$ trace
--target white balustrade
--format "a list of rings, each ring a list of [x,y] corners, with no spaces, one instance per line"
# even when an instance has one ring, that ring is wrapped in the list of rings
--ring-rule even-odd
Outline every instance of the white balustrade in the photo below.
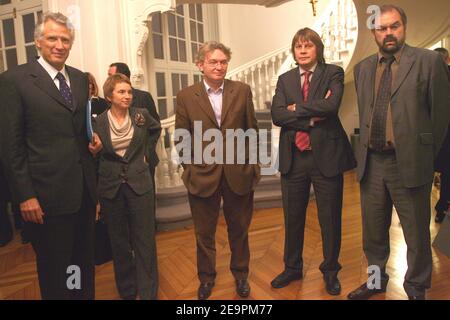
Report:
[[[175,158],[176,152],[174,140],[175,124],[175,115],[161,121],[161,125],[162,129],[160,138],[158,141],[156,151],[160,160],[156,170],[156,185],[158,189],[180,186],[182,184],[181,177],[183,170],[182,166],[176,163]],[[166,145],[166,136],[169,136],[169,146]]]

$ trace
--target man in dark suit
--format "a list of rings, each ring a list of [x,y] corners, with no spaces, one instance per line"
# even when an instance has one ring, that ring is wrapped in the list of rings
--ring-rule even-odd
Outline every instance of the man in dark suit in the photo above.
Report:
[[[440,173],[440,195],[435,207],[436,213],[435,222],[440,223],[444,220],[445,216],[445,211],[449,211],[450,201],[450,122],[447,128],[447,134],[443,144],[437,158],[435,162],[435,170]],[[447,49],[443,48],[437,48],[433,51],[440,53],[445,63],[448,64],[449,60],[449,53]],[[448,78],[450,84],[450,66],[448,66]]]
[[[91,153],[96,154],[102,147],[97,135],[90,144],[86,132],[86,107],[88,96],[88,81],[86,75],[77,69],[64,65],[74,40],[74,27],[63,14],[50,12],[43,15],[42,22],[35,27],[35,43],[41,55],[39,59],[9,70],[1,75],[11,90],[7,100],[3,100],[1,124],[4,128],[7,170],[13,197],[17,199],[35,252],[42,299],[94,299],[94,255],[93,251],[95,208],[97,202],[95,165]]]
[[[130,108],[143,108],[147,109],[150,115],[156,120],[160,123],[160,119],[158,113],[156,109],[155,103],[150,93],[145,91],[134,88],[132,88],[132,92],[133,98]],[[116,73],[120,73],[126,75],[130,80],[131,73],[128,65],[122,62],[117,62],[111,64],[108,70],[108,76]],[[152,179],[155,187],[154,179],[155,175],[155,169],[159,162],[159,158],[158,157],[155,149],[149,151],[150,156],[149,162],[150,166],[149,166]]]
[[[228,229],[228,235],[231,252],[230,270],[235,278],[237,294],[242,297],[249,297],[250,287],[248,281],[250,255],[248,239],[248,231],[252,217],[254,189],[260,177],[260,172],[258,164],[250,162],[249,154],[250,146],[246,138],[243,164],[237,163],[235,158],[225,164],[221,161],[208,161],[202,157],[209,144],[200,142],[201,149],[195,155],[194,139],[191,139],[191,157],[202,160],[183,164],[184,170],[182,178],[187,189],[197,241],[197,266],[200,283],[197,297],[202,301],[210,296],[216,276],[216,262],[215,235],[219,214],[220,204],[223,197],[223,210]],[[201,123],[201,138],[205,132],[221,132],[223,145],[227,145],[225,139],[230,130],[240,130],[256,133],[257,123],[253,106],[251,88],[247,85],[238,81],[225,80],[228,64],[231,57],[231,50],[219,42],[212,41],[201,45],[195,62],[203,74],[203,81],[186,88],[178,93],[175,128],[187,132],[193,137],[199,133],[193,122]],[[229,160],[226,154],[237,156],[237,146],[234,144],[234,150],[218,150],[216,154],[221,153]]]
[[[4,132],[3,134],[4,127],[0,125],[0,248],[8,244],[12,240],[13,234],[11,223],[8,216],[7,209],[7,204],[9,200],[9,189],[4,170],[3,162],[7,159],[5,159],[4,140]],[[0,77],[0,95],[4,100],[7,96],[8,92],[8,88],[5,82]]]
[[[355,65],[354,72],[360,123],[360,144],[357,153],[358,166],[357,171],[361,189],[361,198],[363,229],[363,248],[368,261],[370,277],[368,281],[348,295],[348,299],[367,299],[377,293],[385,292],[389,277],[385,271],[390,251],[389,232],[394,205],[400,220],[407,246],[407,257],[408,269],[405,276],[404,287],[409,299],[425,299],[425,292],[431,285],[432,262],[430,240],[430,194],[434,171],[434,161],[443,141],[449,117],[449,84],[447,80],[447,68],[438,54],[433,51],[411,47],[405,44],[407,17],[401,8],[391,5],[385,5],[380,8],[380,14],[375,21],[373,34],[380,51]]]
[[[343,172],[353,169],[356,165],[350,143],[338,117],[338,113],[344,89],[344,72],[341,67],[326,64],[323,56],[324,46],[318,34],[309,28],[305,28],[298,31],[293,38],[291,51],[299,67],[285,73],[279,77],[275,94],[272,104],[272,117],[274,124],[281,127],[279,147],[279,170],[281,174],[281,181],[284,215],[285,213],[285,249],[284,254],[285,270],[271,282],[272,287],[279,288],[285,287],[292,281],[302,278],[303,261],[302,256],[306,211],[308,205],[311,181],[314,187],[322,235],[324,260],[320,267],[326,284],[326,291],[332,295],[340,295],[341,288],[337,275],[341,267],[338,261],[341,241],[341,224],[343,189]]]
[[[5,138],[4,126],[0,126],[0,247],[1,247],[9,243],[13,237],[13,232],[12,225],[7,213],[8,203],[10,203],[14,219],[14,225],[16,230],[21,229],[22,244],[27,244],[29,241],[23,229],[23,220],[20,214],[19,204],[13,203],[8,183],[6,173],[6,155],[5,141],[1,140]],[[14,92],[14,88],[11,88],[11,84],[7,83],[3,78],[0,78],[0,95],[3,101],[8,101]]]
[[[8,188],[6,179],[3,173],[2,166],[0,162],[0,247],[7,245],[12,239],[13,233],[11,223],[8,216],[7,208],[8,198],[7,196],[8,192]]]
[[[5,154],[6,151],[4,147],[4,127],[0,125],[0,247],[3,247],[11,241],[13,234],[11,223],[8,216],[7,209],[7,204],[10,198],[9,193],[9,188],[4,170]],[[3,101],[7,96],[9,89],[6,82],[0,77],[0,95]]]

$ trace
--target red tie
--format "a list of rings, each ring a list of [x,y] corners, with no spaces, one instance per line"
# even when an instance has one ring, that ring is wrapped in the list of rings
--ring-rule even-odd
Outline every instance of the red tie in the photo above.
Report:
[[[309,134],[306,132],[302,131],[298,131],[296,134],[295,143],[297,147],[300,151],[303,151],[311,148]],[[305,78],[304,79],[304,83],[302,89],[303,101],[307,103],[309,93],[309,89],[310,85],[309,78],[311,73],[310,71],[306,71],[302,74]]]

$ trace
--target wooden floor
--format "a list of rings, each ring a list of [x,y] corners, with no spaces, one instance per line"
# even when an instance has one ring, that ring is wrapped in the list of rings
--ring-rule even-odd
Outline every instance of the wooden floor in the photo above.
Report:
[[[305,236],[304,259],[304,280],[292,282],[288,287],[281,289],[271,289],[270,282],[283,268],[283,254],[284,238],[283,215],[281,209],[255,210],[249,236],[251,252],[250,276],[251,292],[249,299],[317,299],[321,300],[336,299],[346,299],[347,294],[366,280],[366,264],[361,243],[361,223],[359,189],[354,173],[348,173],[345,178],[342,243],[340,262],[343,267],[339,275],[342,286],[342,295],[334,297],[329,295],[325,291],[321,273],[318,268],[322,260],[322,248],[315,201],[311,201],[308,209]],[[196,299],[197,288],[195,239],[193,233],[193,227],[181,230],[158,233],[157,238],[160,288],[159,299]],[[21,244],[17,234],[14,241],[0,250],[0,299],[40,299],[34,256],[31,246]],[[396,214],[394,213],[391,230],[391,254],[388,266],[390,280],[387,293],[378,295],[374,299],[401,300],[407,298],[402,285],[406,267],[406,247],[400,225]],[[229,267],[230,253],[224,219],[221,217],[217,232],[217,280],[211,299],[239,299],[235,292],[234,282]],[[433,268],[432,287],[427,293],[427,299],[450,299],[450,259],[433,248]],[[119,299],[115,284],[112,265],[109,263],[96,268],[96,299]],[[434,211],[430,227],[433,240],[440,226],[434,224]],[[432,200],[433,207],[436,200],[437,191],[433,189]]]

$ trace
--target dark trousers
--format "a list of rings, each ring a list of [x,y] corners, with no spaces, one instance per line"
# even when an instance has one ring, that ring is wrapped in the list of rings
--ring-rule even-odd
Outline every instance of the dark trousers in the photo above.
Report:
[[[302,252],[303,248],[306,213],[309,200],[311,183],[314,189],[323,244],[323,255],[324,259],[320,266],[321,272],[326,276],[336,276],[341,267],[338,261],[341,243],[341,219],[342,213],[343,179],[342,174],[332,177],[324,177],[316,166],[312,152],[308,151],[301,152],[295,148],[291,170],[281,177],[282,196],[285,221],[285,239],[284,260],[286,269],[296,272],[302,272],[303,266]]]
[[[240,280],[247,279],[249,270],[250,253],[248,239],[248,230],[250,225],[253,212],[253,191],[248,194],[242,196],[234,193],[229,187],[225,177],[222,176],[221,182],[218,188],[211,197],[204,198],[193,195],[189,193],[189,201],[195,229],[197,248],[197,262],[198,276],[201,283],[210,282],[214,281],[216,276],[216,259],[215,236],[219,214],[221,198],[223,198],[223,211],[227,226],[228,237],[231,253],[230,269],[235,279]]]
[[[9,242],[12,238],[13,234],[11,223],[8,216],[7,207],[7,200],[3,191],[4,190],[0,190],[0,246],[5,244]]]
[[[438,212],[442,212],[447,210],[449,206],[450,202],[450,174],[448,173],[441,173],[440,178],[440,196],[438,202],[436,203],[435,210]],[[450,162],[449,165],[450,167]]]
[[[408,269],[405,276],[404,287],[407,294],[411,296],[416,296],[424,293],[425,289],[430,288],[431,284],[432,261],[430,239],[430,197],[432,176],[429,184],[414,188],[407,188],[403,186],[396,159],[395,153],[383,154],[369,152],[366,173],[361,182],[361,197],[363,228],[363,247],[369,266],[378,266],[381,271],[381,286],[386,287],[389,278],[386,272],[386,265],[390,252],[389,231],[391,223],[393,205],[396,210],[400,220],[407,246],[407,259]]]
[[[143,300],[156,299],[158,290],[157,250],[156,252],[155,229],[154,192],[149,192],[142,195],[138,195],[126,184],[122,184],[115,198],[111,200],[103,198],[100,199],[102,214],[104,214],[107,225],[111,243],[116,284],[121,297],[125,299],[134,298],[138,295]]]
[[[95,207],[85,188],[81,208],[77,213],[65,215],[53,216],[44,215],[44,225],[29,223],[24,224],[36,254],[37,269],[42,300],[65,300],[69,299],[84,300],[90,300],[95,298],[94,266],[94,235]],[[67,284],[68,280],[75,273],[67,271],[69,266],[78,266],[80,270],[81,289],[69,289]]]
[[[13,235],[12,228],[8,215],[7,210],[7,206],[9,195],[9,188],[6,180],[3,174],[2,168],[0,163],[0,245],[6,244],[11,240]]]

